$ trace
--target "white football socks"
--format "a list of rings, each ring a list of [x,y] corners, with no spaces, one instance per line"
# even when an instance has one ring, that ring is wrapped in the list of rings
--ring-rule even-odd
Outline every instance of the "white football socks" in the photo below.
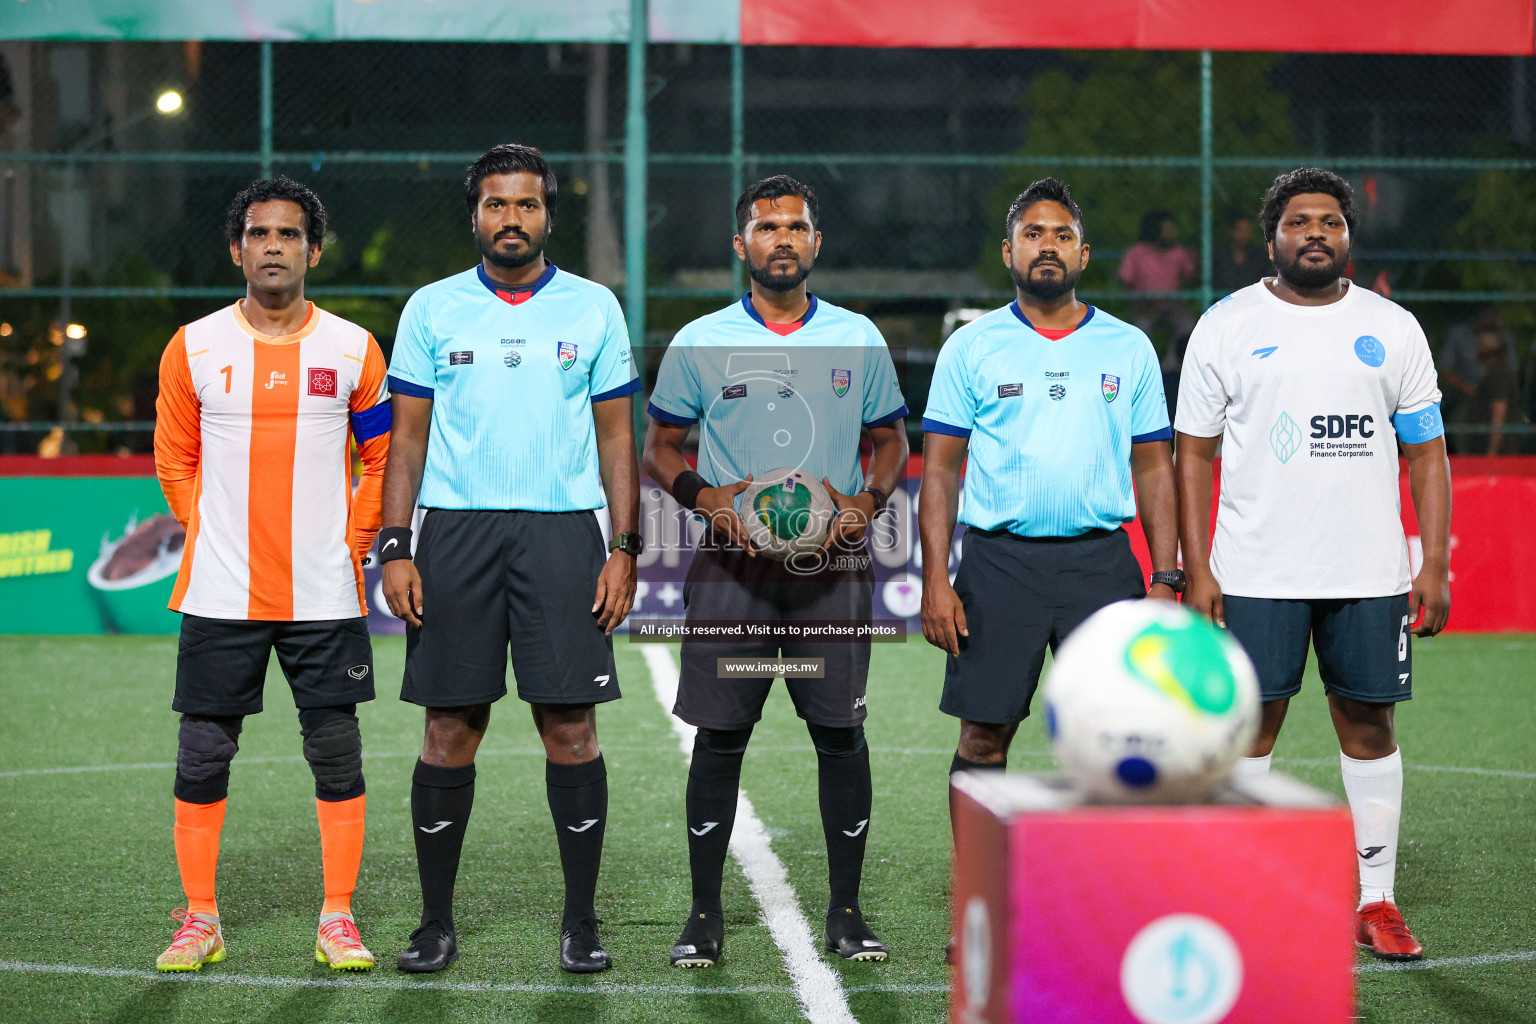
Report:
[[[1400,748],[1386,757],[1372,760],[1357,760],[1340,753],[1343,782],[1352,813],[1361,886],[1360,906],[1381,901],[1394,902],[1395,863],[1402,803],[1403,770]]]
[[[1269,773],[1273,754],[1269,754],[1259,757],[1240,757],[1232,770],[1232,777],[1236,780],[1264,777]]]

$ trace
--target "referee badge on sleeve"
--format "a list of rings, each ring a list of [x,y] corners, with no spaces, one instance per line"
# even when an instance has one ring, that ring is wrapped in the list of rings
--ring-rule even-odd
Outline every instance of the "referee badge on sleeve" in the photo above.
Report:
[[[1118,394],[1120,385],[1120,378],[1114,375],[1104,374],[1101,378],[1102,393],[1106,402],[1110,403],[1114,401]]]

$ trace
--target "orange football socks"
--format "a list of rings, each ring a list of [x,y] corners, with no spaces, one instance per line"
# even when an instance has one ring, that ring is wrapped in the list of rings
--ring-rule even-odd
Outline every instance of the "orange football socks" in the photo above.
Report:
[[[186,898],[188,913],[218,916],[215,894],[217,865],[220,837],[225,817],[226,799],[204,805],[175,799],[174,842],[178,866]]]
[[[350,913],[352,896],[356,886],[363,846],[366,794],[341,801],[315,800],[320,830],[325,896],[321,914],[337,912]]]

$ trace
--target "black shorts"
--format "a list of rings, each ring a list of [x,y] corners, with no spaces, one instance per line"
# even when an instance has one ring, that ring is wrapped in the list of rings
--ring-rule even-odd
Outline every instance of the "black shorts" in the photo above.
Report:
[[[1315,649],[1325,692],[1366,703],[1390,703],[1411,699],[1411,658],[1409,594],[1355,599],[1273,599],[1224,595],[1223,604],[1227,629],[1247,651],[1257,670],[1264,701],[1287,699],[1300,691],[1310,642]]]
[[[1098,530],[1073,538],[1025,538],[1008,532],[968,529],[962,539],[962,555],[954,585],[964,607],[969,636],[960,638],[960,655],[947,657],[940,711],[950,715],[979,723],[1012,724],[1027,718],[1048,648],[1054,652],[1067,635],[1093,613],[1116,601],[1146,596],[1144,577],[1124,530]]]
[[[407,627],[407,649],[401,699],[426,707],[461,707],[495,702],[507,693],[506,675],[509,644],[519,697],[530,703],[581,706],[619,698],[611,641],[591,611],[606,553],[596,516],[590,511],[558,513],[432,509],[424,517],[414,561],[422,579],[422,627]]]
[[[183,614],[180,636],[173,710],[186,714],[226,716],[255,714],[263,711],[263,691],[271,652],[274,648],[299,709],[341,706],[369,701],[375,697],[370,640],[365,618],[305,621],[225,620]]]
[[[697,727],[738,730],[758,721],[774,680],[768,677],[720,678],[718,658],[815,658],[823,661],[824,678],[786,678],[785,685],[800,717],[813,724],[844,728],[864,722],[870,650],[869,640],[787,642],[772,640],[684,641],[681,646],[681,669],[674,715]],[[852,621],[869,622],[872,616],[873,576],[870,570],[801,576],[764,557],[749,559],[737,552],[699,548],[693,558],[683,593],[688,620],[718,620],[753,623]]]

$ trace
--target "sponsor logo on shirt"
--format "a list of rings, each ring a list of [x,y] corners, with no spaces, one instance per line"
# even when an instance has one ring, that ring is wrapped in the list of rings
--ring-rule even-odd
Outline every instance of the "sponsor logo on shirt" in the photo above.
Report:
[[[279,371],[271,371],[269,380],[263,385],[265,389],[272,389],[279,384],[287,385],[286,375]]]
[[[308,395],[318,397],[337,397],[337,377],[335,369],[312,367],[309,369],[308,384]]]
[[[832,368],[831,373],[832,387],[835,395],[840,398],[845,396],[851,385],[851,370]]]
[[[778,384],[777,393],[781,398],[788,399],[794,397],[795,393],[793,385],[787,382]]]
[[[998,386],[998,398],[1021,397],[1023,389],[1023,383],[1011,383],[1009,384],[1003,384]]]
[[[1266,359],[1276,351],[1279,346],[1271,346],[1255,349],[1250,355],[1258,356],[1261,359]]]
[[[1347,458],[1374,457],[1375,453],[1368,439],[1375,436],[1374,417],[1368,414],[1321,414],[1309,418],[1310,432],[1309,456],[1313,458]]]
[[[743,398],[747,396],[747,384],[737,384],[722,387],[722,391],[721,395],[722,399],[730,399]]]
[[[1046,370],[1045,375],[1047,379],[1066,379],[1070,378],[1070,371],[1065,371],[1055,372]]]
[[[500,343],[504,348],[503,363],[510,368],[516,368],[521,364],[522,360],[521,348],[527,345],[526,339],[520,338],[501,338]]]
[[[1363,364],[1372,367],[1379,367],[1385,362],[1385,346],[1375,336],[1365,335],[1357,338],[1354,344],[1354,352]]]
[[[1120,386],[1120,378],[1114,375],[1104,374],[1101,378],[1102,393],[1107,403],[1114,401],[1118,395]]]
[[[1316,415],[1310,419],[1311,432],[1310,436],[1315,439],[1324,438],[1336,439],[1357,436],[1368,438],[1374,436],[1374,430],[1370,425],[1374,418],[1368,414],[1350,414],[1348,415]]]
[[[458,351],[449,353],[449,365],[463,365],[473,363],[474,351]]]
[[[558,343],[558,358],[562,370],[568,370],[575,364],[577,357],[577,343],[563,341]]]
[[[1049,389],[1048,394],[1051,399],[1057,401],[1061,401],[1064,397],[1066,393],[1066,388],[1060,384],[1053,384]]]
[[[1269,439],[1273,452],[1282,463],[1288,462],[1302,444],[1302,433],[1293,419],[1286,413],[1282,411],[1269,432]]]

